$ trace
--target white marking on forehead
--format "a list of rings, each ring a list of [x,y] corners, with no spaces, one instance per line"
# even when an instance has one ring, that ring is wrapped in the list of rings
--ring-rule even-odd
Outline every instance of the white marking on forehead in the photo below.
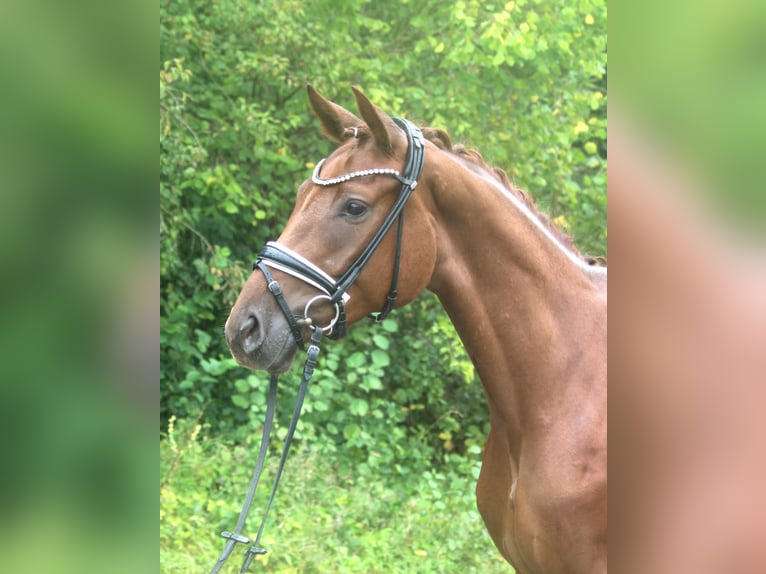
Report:
[[[504,186],[493,176],[476,165],[477,169],[470,169],[471,173],[476,175],[496,189],[500,191],[527,219],[573,263],[582,269],[593,272],[606,273],[606,268],[597,266],[590,265],[564,246],[545,224],[538,218],[520,198]],[[447,153],[446,156],[456,161],[463,167],[468,169],[468,164],[459,159],[459,157],[452,154]]]

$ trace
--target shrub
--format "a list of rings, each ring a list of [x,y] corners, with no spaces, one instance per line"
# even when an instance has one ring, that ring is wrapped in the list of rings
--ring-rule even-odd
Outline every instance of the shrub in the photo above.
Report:
[[[527,2],[489,3],[470,0],[448,3],[425,0],[394,5],[356,0],[311,0],[301,1],[187,0],[160,5],[160,132],[161,424],[164,429],[172,415],[185,419],[201,416],[213,435],[243,441],[259,430],[265,405],[265,376],[238,368],[228,354],[222,331],[228,310],[248,275],[256,249],[279,233],[291,210],[295,190],[317,160],[333,148],[322,136],[306,105],[305,86],[309,82],[343,105],[351,107],[350,84],[358,84],[386,111],[450,130],[455,141],[468,139],[490,161],[506,169],[517,185],[530,190],[544,210],[573,235],[584,252],[605,253],[606,6],[603,0],[544,3]],[[325,344],[310,392],[299,440],[314,452],[343,453],[343,464],[362,470],[426,469],[446,454],[460,454],[484,440],[487,416],[480,385],[451,325],[433,296],[425,295],[381,326],[355,324],[347,341]],[[296,371],[283,378],[279,412],[290,411]]]
[[[376,476],[341,467],[333,459],[304,447],[297,450],[288,463],[266,527],[263,544],[269,552],[256,560],[261,572],[335,572],[339,573],[382,572],[432,573],[437,572],[484,573],[511,571],[489,539],[474,504],[473,487],[480,463],[475,451],[467,457],[446,456],[440,469],[432,469],[405,477]],[[160,572],[171,574],[196,573],[210,569],[224,547],[218,532],[234,529],[257,453],[257,440],[235,445],[211,438],[197,421],[172,421],[161,444]],[[244,534],[252,536],[257,529],[276,465],[274,457],[266,467],[264,482],[258,490]],[[242,559],[239,550],[230,557],[226,571],[237,571]]]

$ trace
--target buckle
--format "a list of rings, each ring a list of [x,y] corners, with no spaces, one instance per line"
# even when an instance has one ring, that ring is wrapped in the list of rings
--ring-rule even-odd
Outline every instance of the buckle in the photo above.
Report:
[[[263,555],[267,553],[267,550],[259,546],[254,545],[247,549],[246,553],[256,555]]]
[[[221,532],[221,536],[226,539],[232,540],[239,543],[248,544],[250,543],[250,539],[248,537],[232,532],[226,531]]]

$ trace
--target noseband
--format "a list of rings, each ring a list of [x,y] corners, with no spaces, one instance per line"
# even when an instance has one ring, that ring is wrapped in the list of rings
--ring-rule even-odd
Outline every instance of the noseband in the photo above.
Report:
[[[420,129],[406,119],[393,118],[406,134],[408,145],[403,172],[388,168],[375,168],[357,171],[333,178],[321,178],[320,171],[325,159],[317,163],[311,179],[315,184],[326,187],[337,185],[355,178],[376,175],[393,177],[402,184],[397,199],[381,225],[368,243],[344,273],[336,280],[316,265],[278,242],[270,242],[260,251],[253,267],[260,269],[285,316],[298,346],[303,347],[302,326],[312,324],[307,312],[313,300],[305,307],[303,316],[295,316],[290,309],[278,285],[267,268],[277,269],[301,280],[323,292],[317,299],[325,299],[335,307],[335,318],[323,330],[333,338],[342,338],[346,331],[346,320],[345,305],[350,297],[347,291],[358,277],[394,223],[398,220],[397,236],[391,286],[384,307],[374,318],[377,322],[385,319],[393,308],[398,296],[397,287],[402,238],[404,208],[417,183],[423,168],[425,151],[424,138]]]
[[[266,417],[256,465],[247,494],[234,531],[224,531],[220,535],[228,541],[210,574],[218,574],[237,543],[250,544],[239,574],[244,574],[256,556],[267,552],[260,545],[267,517],[275,495],[310,380],[317,362],[322,334],[329,333],[334,339],[345,336],[346,324],[345,304],[351,298],[347,292],[397,219],[398,223],[394,265],[390,290],[382,310],[373,319],[381,322],[391,311],[397,299],[397,286],[401,250],[404,206],[416,186],[424,165],[425,144],[421,130],[406,119],[394,118],[395,122],[403,129],[407,137],[408,145],[403,175],[391,168],[376,168],[358,171],[328,179],[321,178],[320,171],[324,158],[316,166],[311,180],[316,184],[324,187],[336,185],[354,178],[375,175],[395,177],[402,184],[396,201],[373,237],[344,273],[337,280],[307,259],[278,242],[268,242],[260,252],[253,266],[263,273],[270,291],[275,298],[287,321],[297,345],[304,348],[303,326],[309,326],[312,332],[301,382],[269,498],[256,536],[253,541],[241,534],[261,475],[267,450],[276,405],[277,375],[271,375],[268,397]],[[296,316],[289,307],[279,284],[270,273],[270,268],[284,272],[318,289],[321,293],[308,300],[303,309],[303,316]],[[312,305],[325,299],[335,307],[335,315],[325,327],[315,326],[309,316]]]

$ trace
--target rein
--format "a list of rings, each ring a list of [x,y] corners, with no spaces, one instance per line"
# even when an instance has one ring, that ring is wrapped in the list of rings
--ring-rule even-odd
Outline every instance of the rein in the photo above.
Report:
[[[397,289],[401,251],[404,207],[416,186],[423,169],[425,150],[425,141],[420,129],[406,119],[394,118],[395,122],[405,131],[408,143],[403,175],[391,168],[376,168],[358,171],[337,177],[325,179],[320,177],[320,170],[325,160],[318,161],[311,180],[319,186],[333,186],[357,177],[378,175],[395,177],[402,184],[397,199],[381,225],[368,243],[339,279],[335,279],[311,262],[285,246],[275,242],[268,242],[260,252],[253,266],[263,273],[270,291],[276,300],[287,321],[291,332],[298,346],[305,349],[303,327],[307,326],[312,330],[301,381],[289,428],[285,439],[270,495],[254,541],[241,534],[262,472],[274,419],[278,381],[278,375],[270,375],[266,417],[255,468],[241,512],[233,532],[225,531],[220,535],[228,541],[210,574],[217,574],[231,554],[237,543],[250,544],[239,574],[244,574],[256,556],[267,552],[260,545],[268,514],[273,502],[297,424],[309,383],[317,363],[321,339],[324,333],[335,339],[345,337],[346,327],[345,303],[350,299],[348,291],[392,226],[398,220],[391,286],[382,310],[371,318],[379,323],[389,315],[398,297]],[[269,268],[277,269],[309,284],[322,292],[306,303],[302,316],[295,316],[286,300],[279,284],[273,277]],[[315,325],[309,315],[311,305],[323,299],[335,306],[335,314],[328,325],[322,327]]]

